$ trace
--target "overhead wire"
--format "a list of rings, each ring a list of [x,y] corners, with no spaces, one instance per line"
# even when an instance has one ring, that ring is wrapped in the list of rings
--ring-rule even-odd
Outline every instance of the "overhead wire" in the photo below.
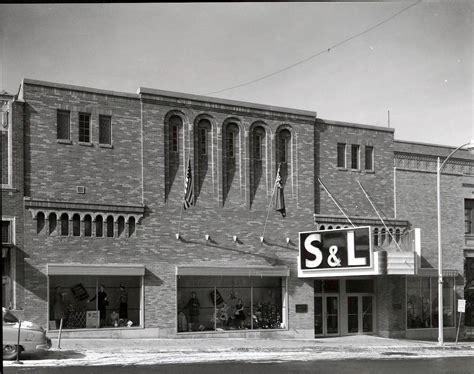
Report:
[[[245,86],[254,83],[258,82],[281,73],[289,70],[295,67],[319,56],[325,53],[328,53],[332,50],[344,44],[369,32],[375,29],[388,22],[402,13],[415,6],[424,0],[418,0],[417,2],[410,5],[400,10],[384,20],[362,31],[341,41],[304,59],[287,66],[276,71],[255,79],[233,86],[216,91],[209,92],[202,95],[209,95],[216,94]]]

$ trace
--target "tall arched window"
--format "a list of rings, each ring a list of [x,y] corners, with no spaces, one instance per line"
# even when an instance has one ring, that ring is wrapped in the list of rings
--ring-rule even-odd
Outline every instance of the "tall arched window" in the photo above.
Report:
[[[73,226],[73,236],[80,236],[80,218],[79,214],[74,214],[72,218]]]
[[[252,128],[250,138],[250,174],[251,178],[250,183],[251,186],[250,191],[250,204],[253,204],[258,189],[261,184],[261,180],[265,173],[265,137],[266,133],[264,127],[258,125]]]
[[[103,237],[103,218],[101,215],[97,215],[95,219],[96,237]]]
[[[276,141],[276,163],[277,161],[276,169],[280,168],[280,171],[283,184],[285,184],[289,174],[291,166],[291,133],[289,129],[283,128],[277,132]]]
[[[61,228],[60,235],[63,236],[68,236],[69,234],[69,219],[68,214],[64,213],[63,213],[60,218],[61,224]]]
[[[181,117],[175,114],[173,114],[168,118],[167,122],[168,140],[168,144],[166,148],[166,155],[165,159],[166,167],[165,196],[166,200],[168,197],[170,192],[173,185],[179,169],[180,163],[180,150],[182,149],[182,145],[180,148],[180,142],[181,136],[183,129],[183,121]]]
[[[136,222],[134,217],[130,217],[128,221],[129,225],[129,237],[131,237],[135,232],[135,224]]]
[[[37,215],[37,234],[41,233],[45,226],[45,215],[43,212],[39,212]]]
[[[211,122],[207,119],[201,119],[197,124],[195,133],[196,139],[196,163],[197,171],[196,169],[197,189],[196,194],[198,197],[201,193],[205,179],[209,169],[209,165],[211,158],[211,154],[212,150],[211,143],[212,140],[211,135]]]
[[[235,176],[238,175],[239,170],[240,166],[239,155],[240,150],[239,141],[239,126],[233,122],[229,122],[225,127],[224,133],[223,156],[224,161],[223,164],[224,168],[223,177],[224,194],[223,195],[224,201],[227,199],[233,183]]]
[[[379,243],[379,232],[378,228],[374,228],[373,231],[373,243],[374,247],[376,244],[378,247]]]
[[[107,223],[106,227],[106,231],[107,237],[114,237],[114,221],[113,216],[108,216],[107,219],[106,223]]]
[[[92,235],[92,220],[91,216],[87,214],[84,218],[84,236],[89,237],[93,236]]]

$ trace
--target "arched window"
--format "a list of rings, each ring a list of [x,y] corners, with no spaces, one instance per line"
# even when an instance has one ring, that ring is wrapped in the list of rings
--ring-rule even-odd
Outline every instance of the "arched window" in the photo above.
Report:
[[[183,124],[181,117],[177,115],[172,115],[169,120],[170,132],[170,148],[172,152],[179,152],[179,136],[180,130]]]
[[[122,236],[123,233],[125,228],[125,220],[123,216],[121,216],[118,218],[117,225],[117,237],[118,237]]]
[[[136,222],[134,217],[130,217],[128,221],[129,225],[129,237],[131,237],[135,232],[135,224]]]
[[[107,223],[106,229],[107,237],[114,237],[114,221],[113,216],[108,216],[107,219],[106,223]]]
[[[165,164],[165,198],[167,200],[175,180],[177,177],[180,164],[180,152],[182,152],[182,143],[180,147],[180,139],[182,139],[183,121],[181,117],[173,113],[168,119],[166,128],[168,133],[168,143],[166,147]]]
[[[392,241],[393,235],[393,229],[391,228],[389,230],[388,241],[389,245]]]
[[[319,230],[325,230],[325,226],[323,225],[322,224],[319,228]]]
[[[287,129],[283,129],[278,132],[276,142],[277,140],[277,164],[284,163],[289,163],[291,155],[291,132]]]
[[[208,182],[206,187],[203,187],[208,171],[212,153],[211,122],[207,119],[200,119],[197,124],[195,133],[196,141],[195,145],[196,147],[196,171],[197,189],[196,194],[197,196],[201,195],[201,192],[205,193],[212,190],[212,186],[210,186]]]
[[[401,232],[399,228],[398,227],[395,231],[395,241],[398,243],[400,243],[401,237]]]
[[[73,226],[73,236],[80,236],[80,218],[79,214],[74,214],[72,218]]]
[[[378,228],[374,228],[373,231],[373,243],[374,247],[375,245],[379,245],[379,232]]]
[[[386,239],[386,229],[384,228],[381,229],[380,242],[381,242],[380,244],[382,247],[385,243]]]
[[[50,213],[49,218],[49,235],[53,234],[55,231],[57,227],[57,217],[55,213]]]
[[[239,171],[240,165],[238,156],[239,152],[239,126],[235,123],[228,123],[225,127],[224,133],[223,156],[224,161],[223,164],[224,170],[223,175],[223,179],[224,193],[223,196],[225,202],[229,194],[235,177],[239,175]]]
[[[43,212],[39,212],[37,215],[37,234],[41,233],[45,226],[45,215]]]
[[[252,204],[254,200],[258,190],[261,183],[262,178],[265,174],[265,137],[266,133],[264,127],[257,125],[251,130],[250,143],[250,164],[251,178],[250,183],[251,187],[250,194],[250,203]],[[262,198],[262,195],[259,197]]]
[[[69,234],[69,218],[67,214],[65,213],[63,213],[60,218],[61,224],[61,228],[60,235],[63,236],[68,236]]]
[[[89,237],[93,236],[92,235],[92,219],[90,215],[88,213],[84,218],[84,236]]]
[[[96,233],[96,237],[103,237],[103,218],[101,215],[97,215],[99,216],[96,216],[95,223]]]

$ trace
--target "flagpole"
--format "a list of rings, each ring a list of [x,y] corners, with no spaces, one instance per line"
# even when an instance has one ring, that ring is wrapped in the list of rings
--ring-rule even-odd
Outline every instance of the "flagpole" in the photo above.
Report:
[[[275,193],[277,182],[277,178],[275,178],[275,181],[271,197],[270,202],[267,209],[267,214],[266,219],[264,224],[264,228],[262,236],[262,241],[263,241],[266,229],[266,227],[269,215],[270,208],[273,201],[273,198]],[[277,174],[277,177],[280,171],[281,163],[279,163]]]

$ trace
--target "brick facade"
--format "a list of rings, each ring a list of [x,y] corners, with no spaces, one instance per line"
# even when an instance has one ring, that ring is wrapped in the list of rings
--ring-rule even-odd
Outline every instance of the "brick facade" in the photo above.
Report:
[[[25,168],[17,174],[24,177],[24,191],[20,188],[11,208],[25,216],[19,235],[26,261],[16,263],[27,275],[23,279],[25,293],[18,299],[28,318],[43,325],[47,324],[48,304],[48,287],[47,264],[145,264],[144,289],[144,327],[158,336],[176,336],[176,268],[187,265],[244,268],[251,266],[289,268],[288,289],[288,336],[314,337],[313,280],[297,278],[298,233],[315,229],[315,214],[341,218],[341,213],[319,183],[319,177],[353,219],[373,218],[377,215],[357,182],[361,183],[377,207],[387,219],[400,218],[423,230],[423,255],[426,262],[435,266],[436,248],[435,196],[433,174],[409,170],[394,170],[394,155],[403,144],[394,143],[394,129],[316,119],[316,113],[142,88],[135,94],[128,94],[24,79],[20,93],[24,108],[17,121],[23,117],[24,153],[20,149],[15,162]],[[114,215],[116,230],[119,217],[137,216],[136,229],[132,236],[108,237],[81,236],[50,234],[46,228],[38,233],[38,211],[74,214],[93,214]],[[405,329],[404,277],[381,276],[376,280],[377,325],[374,333],[400,337]],[[462,207],[459,202],[462,175],[443,176],[446,207],[445,220],[452,223],[453,229],[445,228],[446,266],[462,273]],[[287,166],[284,170],[286,217],[270,208],[263,244],[261,240],[280,156],[278,140],[283,128],[291,133]],[[350,169],[350,153],[345,170],[337,167],[337,143],[360,146],[360,169]],[[197,206],[181,213],[181,208],[188,159],[192,160]],[[112,117],[112,147],[98,143],[98,115],[107,115]],[[71,122],[71,139],[67,141],[57,139],[57,110],[69,110]],[[91,143],[83,144],[78,141],[78,113],[91,113]],[[208,120],[206,154],[199,156],[198,125],[201,119]],[[227,131],[232,127],[236,132],[236,158],[230,162],[226,147]],[[367,145],[374,148],[374,169],[365,171],[364,149]],[[171,121],[173,116],[179,117],[177,152],[173,153]],[[262,160],[255,162],[255,130],[262,131]],[[295,304],[308,304],[308,313],[295,313]],[[178,226],[182,240],[177,240]],[[79,194],[77,187],[85,187]]]

